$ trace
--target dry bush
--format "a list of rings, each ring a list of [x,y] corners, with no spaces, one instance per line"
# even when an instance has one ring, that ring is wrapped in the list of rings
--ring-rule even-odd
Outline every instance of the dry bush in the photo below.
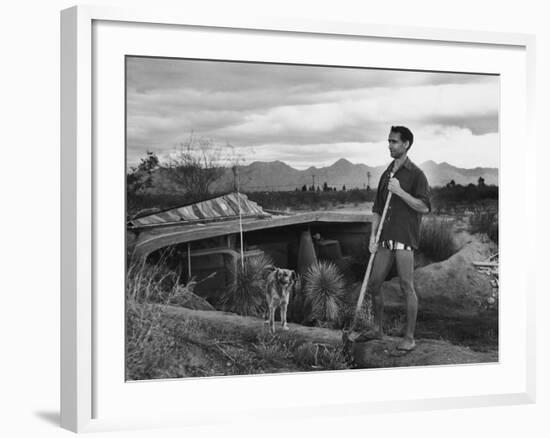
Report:
[[[470,233],[483,233],[487,235],[492,241],[498,244],[499,231],[498,214],[495,212],[490,211],[477,210],[470,218]]]
[[[456,252],[456,246],[454,238],[454,227],[452,221],[434,216],[425,216],[422,221],[419,245],[419,251],[435,262],[443,261],[447,259]]]

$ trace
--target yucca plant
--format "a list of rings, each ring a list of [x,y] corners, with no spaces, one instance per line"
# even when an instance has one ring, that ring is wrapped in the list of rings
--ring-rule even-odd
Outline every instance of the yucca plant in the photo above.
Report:
[[[231,271],[232,280],[222,297],[221,302],[224,309],[242,315],[250,315],[257,316],[262,315],[265,307],[265,284],[267,269],[272,263],[271,259],[266,255],[245,258],[244,267],[241,263],[237,263],[237,267]]]
[[[320,321],[333,321],[337,319],[344,294],[345,281],[343,276],[335,264],[328,261],[321,261],[312,265],[304,275],[304,292],[310,308],[310,319]]]

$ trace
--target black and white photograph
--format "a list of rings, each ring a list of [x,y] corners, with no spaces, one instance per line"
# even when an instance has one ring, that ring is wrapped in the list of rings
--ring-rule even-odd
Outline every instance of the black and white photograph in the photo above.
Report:
[[[220,60],[125,56],[126,164],[126,209],[125,368],[127,381],[179,378],[336,371],[362,369],[494,363],[499,361],[499,134],[500,76],[487,74],[384,69],[352,66],[283,64]]]

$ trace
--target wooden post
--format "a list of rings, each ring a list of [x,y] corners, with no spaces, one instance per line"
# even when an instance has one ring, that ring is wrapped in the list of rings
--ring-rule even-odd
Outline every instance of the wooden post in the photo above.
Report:
[[[191,244],[189,241],[187,244],[187,251],[188,269],[188,279],[191,279],[192,274],[191,263]]]

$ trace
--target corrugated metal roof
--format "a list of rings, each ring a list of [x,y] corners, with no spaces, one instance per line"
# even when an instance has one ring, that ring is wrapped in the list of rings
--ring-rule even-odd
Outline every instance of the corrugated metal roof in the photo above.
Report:
[[[239,216],[239,208],[241,213],[242,217],[256,217],[261,216],[270,217],[271,215],[267,213],[256,203],[248,199],[246,195],[234,192],[216,198],[164,211],[151,214],[146,216],[131,220],[129,225],[136,227],[149,226],[189,222],[194,223],[202,221],[232,219]]]

